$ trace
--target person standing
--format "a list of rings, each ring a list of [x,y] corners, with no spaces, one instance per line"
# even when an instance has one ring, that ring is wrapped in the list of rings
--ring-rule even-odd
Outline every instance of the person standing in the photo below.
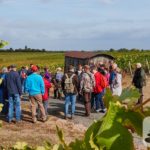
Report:
[[[115,63],[111,65],[110,68],[110,76],[109,81],[110,89],[113,93],[113,89],[115,82],[116,76],[117,72],[116,74],[117,64],[116,65]]]
[[[15,111],[16,122],[22,121],[21,120],[21,101],[20,97],[22,93],[22,89],[20,77],[18,71],[17,73],[17,69],[15,65],[11,65],[11,71],[7,74],[6,79],[6,84],[8,95],[9,107],[8,118],[8,122],[11,123],[14,117],[14,109]]]
[[[142,67],[141,63],[137,63],[136,66],[136,68],[132,82],[133,85],[138,89],[140,94],[140,98],[138,100],[137,104],[141,104],[143,101],[143,95],[144,97],[143,92],[143,87],[146,86],[146,75],[144,69]]]
[[[104,104],[103,100],[104,90],[106,88],[107,84],[106,80],[104,75],[103,75],[99,72],[98,72],[96,67],[94,67],[93,70],[93,72],[95,80],[94,92],[95,98],[96,108],[96,112],[100,112],[105,113],[106,110]]]
[[[6,99],[8,99],[6,85],[5,87],[6,80],[6,76],[8,72],[8,71],[7,67],[3,67],[2,70],[2,72],[0,76],[0,103],[4,105],[3,106],[1,113],[5,115],[9,114],[8,113],[8,100],[6,103]]]
[[[77,77],[78,75],[78,81],[79,85],[78,83],[78,88],[77,88],[79,92],[80,88],[80,83],[82,76],[83,72],[83,68],[81,64],[80,65],[79,63],[78,68],[76,72]],[[82,99],[83,99],[81,94],[79,93],[78,92],[77,101],[80,101],[81,103]]]
[[[122,92],[122,78],[121,69],[117,67],[116,69],[116,73],[115,78],[113,82],[112,89],[112,95],[121,96]]]
[[[48,67],[44,67],[44,76],[47,76],[48,77],[50,82],[51,82],[51,73],[49,72],[49,68]]]
[[[95,85],[95,81],[94,76],[90,71],[90,66],[86,65],[84,67],[84,73],[82,74],[82,78],[80,84],[80,94],[82,94],[84,99],[85,109],[85,116],[90,116],[91,108],[91,94],[93,91],[93,89]]]
[[[48,102],[49,96],[49,89],[51,88],[51,84],[49,80],[50,80],[50,78],[48,74],[45,74],[43,78],[45,87],[45,92],[43,96],[42,94],[42,98],[45,111],[46,115],[48,115],[48,111],[46,110],[48,110],[49,100]]]
[[[6,67],[5,67],[3,68],[2,69],[2,73],[0,75],[0,103],[3,104],[4,104],[4,89],[5,91],[4,87],[4,83],[6,76],[6,75],[8,71]]]
[[[58,99],[57,98],[61,100],[62,100],[62,87],[61,87],[63,75],[62,69],[59,67],[57,69],[57,74],[56,72],[55,76],[53,80],[54,86],[54,99]]]
[[[47,120],[44,107],[42,101],[42,95],[45,93],[44,82],[42,78],[42,76],[37,73],[38,71],[38,70],[37,66],[33,65],[32,65],[31,69],[32,73],[33,74],[31,74],[26,78],[25,85],[25,92],[29,93],[29,97],[31,105],[32,115],[32,119],[34,124],[35,123],[37,122],[36,113],[36,103],[37,103],[39,108],[41,112],[42,121],[45,122]]]
[[[75,109],[76,99],[78,84],[78,78],[74,71],[74,70],[73,66],[69,66],[68,73],[67,73],[63,76],[62,83],[62,87],[65,97],[65,119],[69,118],[68,117],[69,112],[68,108],[69,110],[69,106],[71,103],[71,118],[72,120],[75,113]]]
[[[24,86],[25,80],[27,76],[27,71],[25,67],[23,65],[21,69],[19,72],[21,80],[22,88],[22,93],[24,93]]]

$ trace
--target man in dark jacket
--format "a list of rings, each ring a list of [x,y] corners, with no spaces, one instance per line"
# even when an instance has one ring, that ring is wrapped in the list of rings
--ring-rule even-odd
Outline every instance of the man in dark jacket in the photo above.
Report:
[[[15,109],[16,122],[19,122],[21,119],[21,110],[20,97],[22,93],[21,81],[20,78],[19,74],[16,70],[16,66],[14,65],[12,65],[11,68],[11,70],[6,77],[6,84],[8,95],[9,105],[8,120],[9,123],[13,120],[14,116],[14,107]]]
[[[132,83],[133,83],[135,87],[139,90],[140,95],[140,99],[139,97],[137,104],[141,104],[143,101],[143,86],[147,85],[146,84],[146,77],[144,69],[142,67],[141,63],[137,63],[136,65],[136,69],[134,75]]]
[[[62,80],[62,87],[65,97],[65,119],[67,119],[68,115],[68,110],[70,103],[71,105],[71,119],[73,118],[75,111],[75,107],[76,99],[78,84],[78,78],[76,74],[75,75],[73,66],[70,66],[68,71],[69,72],[65,74]]]

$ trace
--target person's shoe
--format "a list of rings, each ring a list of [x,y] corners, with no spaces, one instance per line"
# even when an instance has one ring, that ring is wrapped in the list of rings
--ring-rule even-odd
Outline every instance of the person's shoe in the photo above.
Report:
[[[105,109],[100,110],[101,113],[105,113],[107,111],[106,107]]]
[[[16,123],[17,124],[21,124],[23,122],[20,120],[16,120],[15,124]]]
[[[8,120],[8,123],[11,124],[13,123],[12,120]]]
[[[96,111],[94,107],[92,108],[91,109],[91,113],[94,113]]]
[[[48,121],[48,118],[47,117],[43,119],[42,118],[42,122],[44,122]]]
[[[74,119],[74,115],[71,115],[70,119]]]
[[[87,113],[86,114],[85,112],[85,116],[88,117],[91,115]]]
[[[97,109],[96,111],[98,114],[101,110],[102,109]]]
[[[66,114],[64,117],[65,120],[68,120],[68,116]]]
[[[33,119],[33,123],[37,123],[37,119],[35,119],[37,118]]]

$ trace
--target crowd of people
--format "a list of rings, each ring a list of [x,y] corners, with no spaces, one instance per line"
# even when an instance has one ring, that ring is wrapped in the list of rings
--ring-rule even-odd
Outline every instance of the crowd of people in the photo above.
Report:
[[[101,61],[98,65],[79,65],[76,70],[74,66],[70,65],[68,69],[69,70],[64,73],[61,67],[57,68],[56,74],[52,75],[47,67],[45,67],[43,72],[41,72],[40,68],[36,65],[31,64],[29,69],[27,66],[21,68],[18,72],[16,65],[10,65],[12,66],[2,68],[0,79],[0,101],[3,105],[3,108],[1,114],[5,115],[9,124],[13,121],[20,122],[22,118],[21,107],[21,98],[24,93],[28,94],[31,107],[32,117],[33,123],[36,123],[39,118],[43,122],[47,121],[48,114],[49,102],[50,93],[50,89],[53,84],[54,92],[54,99],[64,100],[64,118],[66,119],[68,118],[73,119],[76,111],[76,100],[84,102],[85,108],[85,116],[90,116],[90,112],[104,113],[108,110],[105,107],[103,98],[106,93],[106,88],[110,89],[113,95],[121,96],[122,90],[122,77],[121,70],[116,63],[110,62],[109,66],[106,67]],[[137,63],[136,68],[137,66],[132,82],[139,91],[140,93],[140,97],[137,104],[142,103],[143,99],[143,87],[145,84],[145,73],[140,63]]]

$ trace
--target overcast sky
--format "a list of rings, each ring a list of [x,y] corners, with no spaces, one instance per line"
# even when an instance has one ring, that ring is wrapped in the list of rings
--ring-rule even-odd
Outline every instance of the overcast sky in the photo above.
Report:
[[[29,48],[37,48],[41,49],[44,48],[50,50],[87,50],[108,49],[113,48],[117,49],[122,48],[131,48],[150,49],[150,0],[0,0],[0,39],[6,40],[10,43],[8,47],[17,48],[24,48],[26,44]]]

